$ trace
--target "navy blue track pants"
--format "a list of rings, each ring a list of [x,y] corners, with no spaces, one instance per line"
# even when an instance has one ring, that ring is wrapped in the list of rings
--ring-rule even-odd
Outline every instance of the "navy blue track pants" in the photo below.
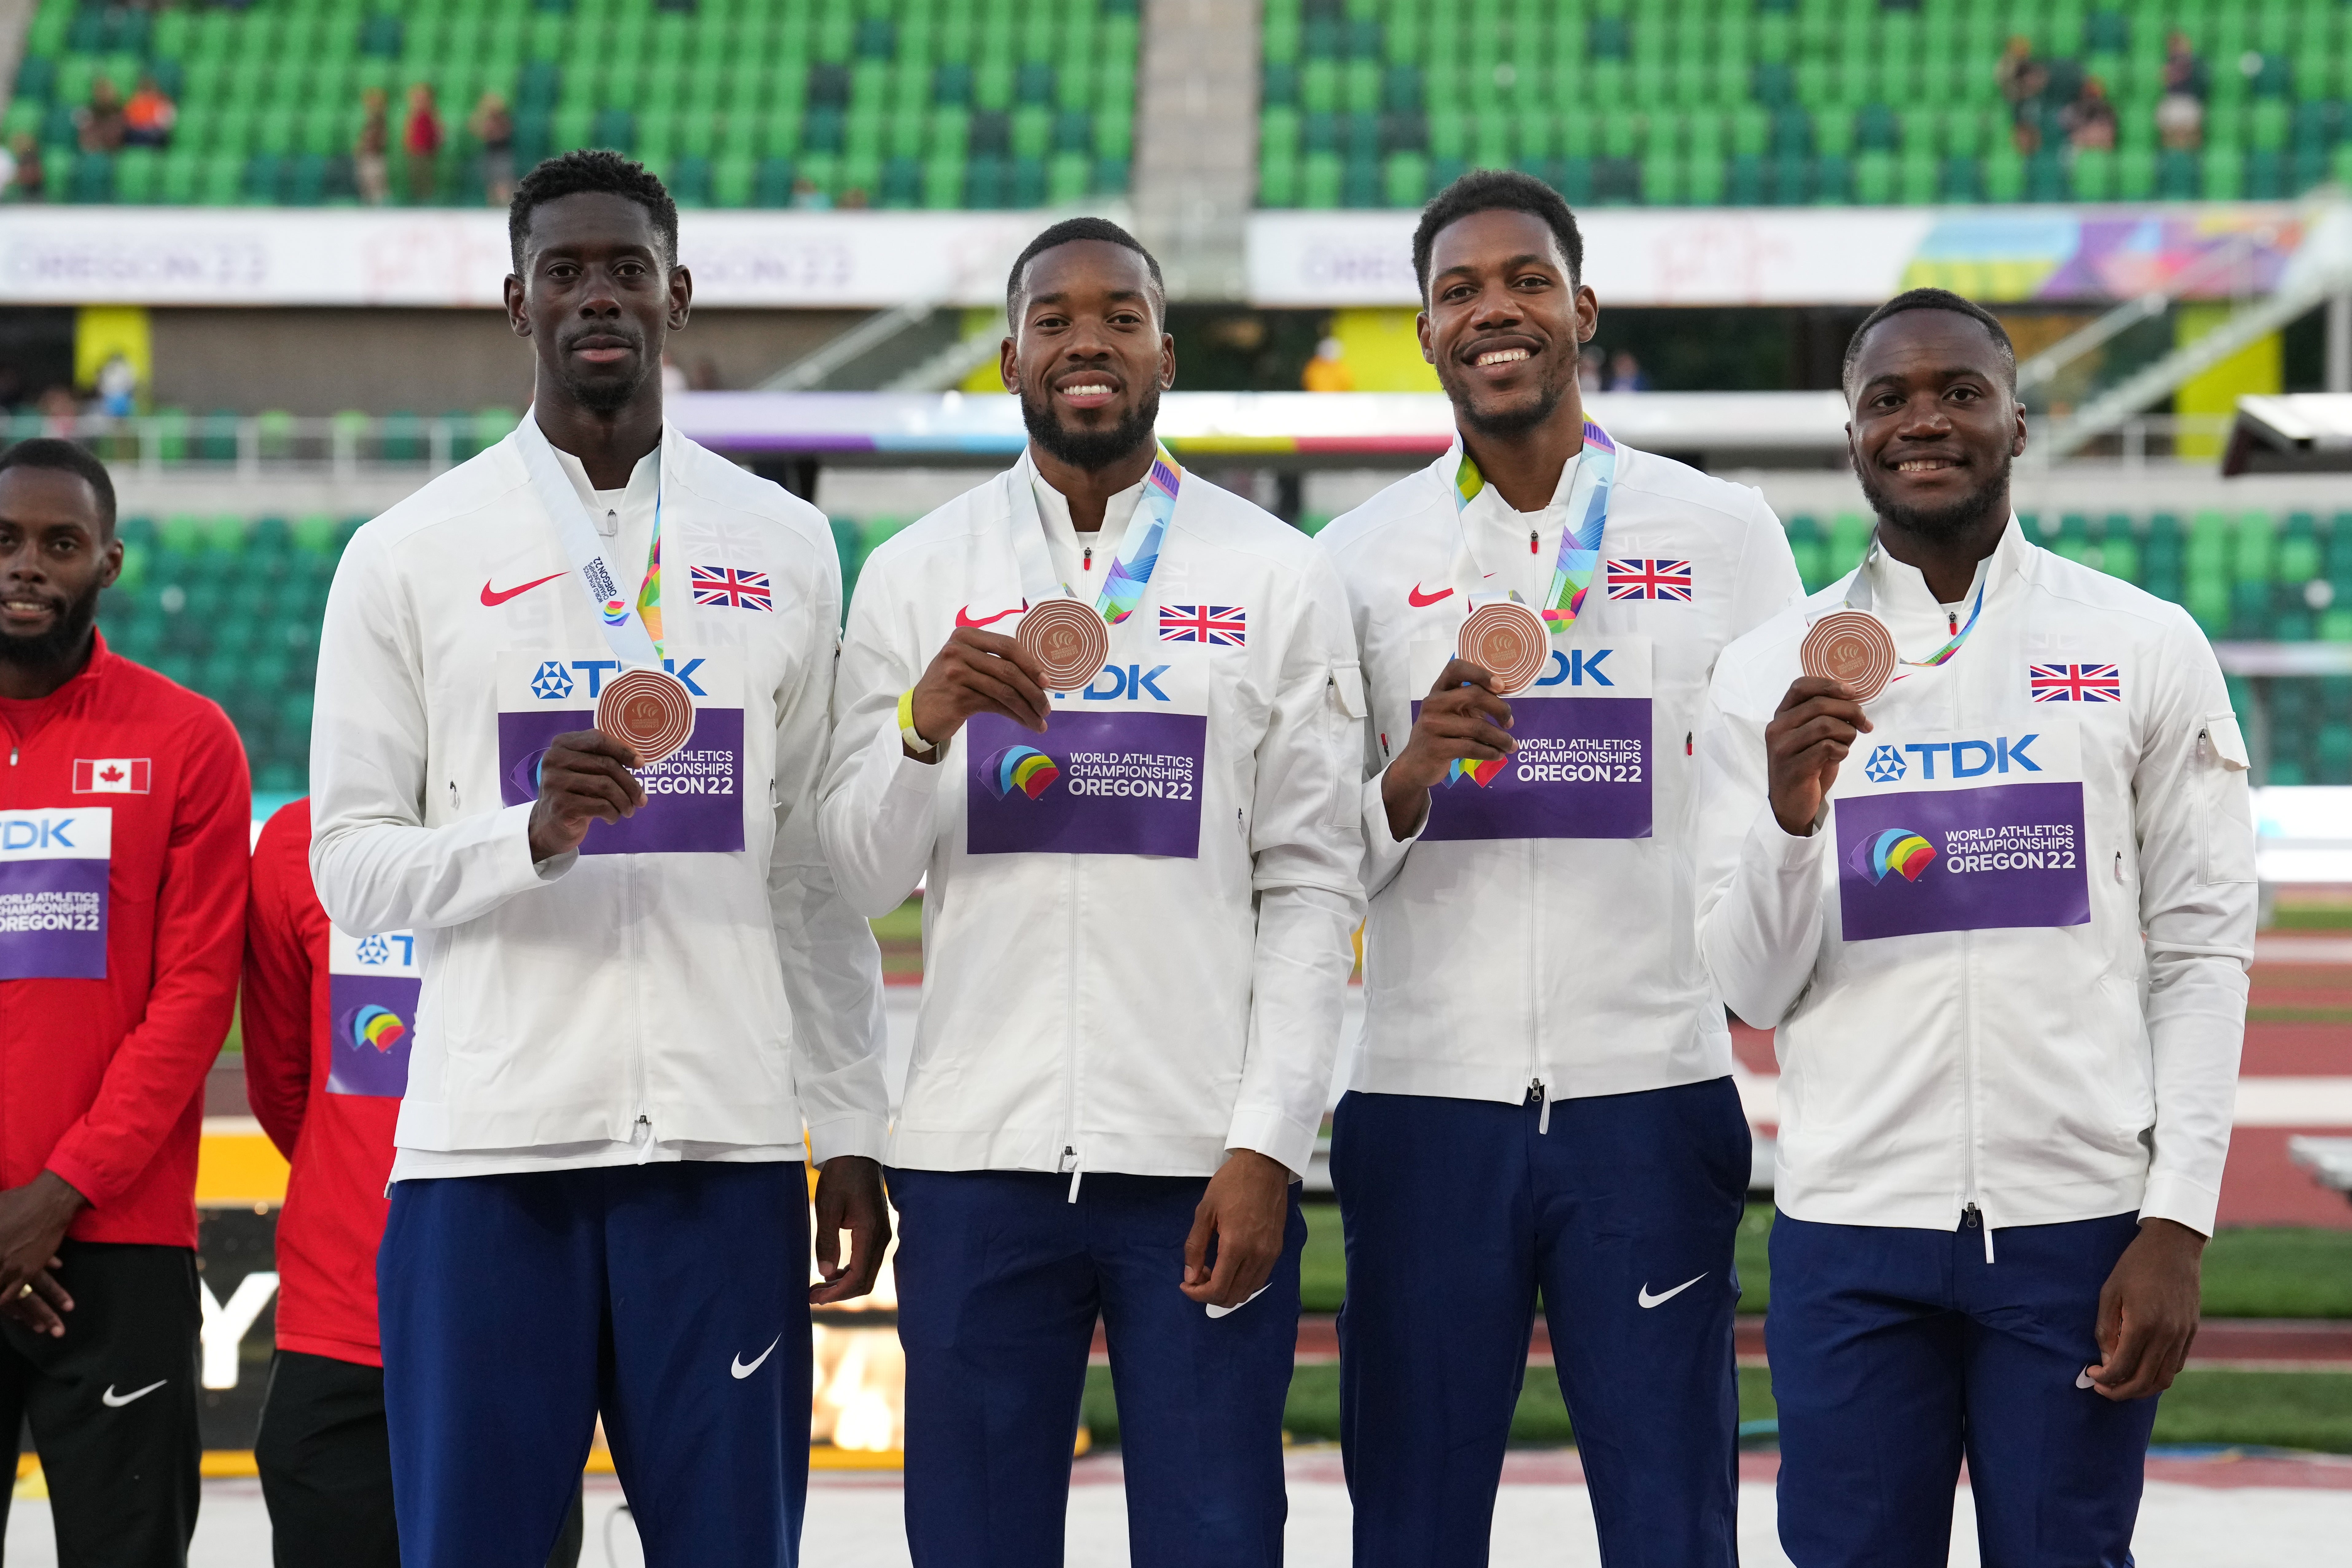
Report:
[[[901,1224],[896,1267],[907,1370],[906,1522],[915,1568],[1057,1568],[1064,1561],[1067,1491],[1091,1339],[1100,1314],[1117,1395],[1132,1563],[1139,1568],[1273,1568],[1281,1562],[1286,1505],[1280,1428],[1296,1352],[1304,1223],[1293,1187],[1286,1248],[1265,1293],[1219,1320],[1180,1292],[1184,1248],[1206,1180],[1087,1173],[1074,1204],[1066,1174],[891,1170],[887,1179]]]
[[[547,1173],[396,1182],[378,1266],[385,1396],[400,1548],[406,1568],[540,1568],[566,1520],[600,1414],[650,1568],[788,1568],[796,1562],[806,1484],[811,1403],[807,1192],[803,1164],[687,1162]]]
[[[1343,1444],[1353,1508],[1356,1568],[1481,1568],[1487,1563],[1495,1496],[1522,1381],[1538,1289],[1591,1493],[1604,1562],[1677,1568],[1731,1568],[1735,1564],[1737,1395],[1732,1321],[1739,1292],[1732,1252],[1749,1173],[1750,1137],[1733,1083],[1726,1079],[1651,1091],[1555,1101],[1545,1131],[1538,1105],[1349,1092],[1336,1112],[1332,1168],[1347,1237],[1348,1291],[1340,1320]]]
[[[2081,1373],[2102,1359],[2093,1333],[2103,1284],[2137,1233],[2137,1215],[2000,1229],[1990,1265],[1981,1229],[1963,1225],[1950,1231],[1809,1223],[1781,1214],[1774,1221],[1767,1336],[1782,1447],[1778,1489],[1780,1541],[1798,1568],[1941,1568],[1948,1555],[1955,1489],[1965,1454],[1984,1568],[2126,1568],[2157,1398],[2117,1404],[2075,1384]]]

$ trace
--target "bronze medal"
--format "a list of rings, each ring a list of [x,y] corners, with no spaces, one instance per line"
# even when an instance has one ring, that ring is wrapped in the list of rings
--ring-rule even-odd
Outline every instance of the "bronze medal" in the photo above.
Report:
[[[1861,703],[1875,699],[1892,679],[1898,659],[1894,641],[1885,624],[1866,610],[1843,609],[1828,614],[1813,624],[1803,641],[1800,657],[1806,675],[1834,680]]]
[[[1075,690],[1087,686],[1107,663],[1109,650],[1108,628],[1099,612],[1073,597],[1045,599],[1024,613],[1014,632],[1015,643],[1035,659],[1042,671],[1042,684],[1049,690]]]
[[[1512,695],[1529,687],[1542,672],[1551,654],[1549,634],[1541,618],[1526,605],[1513,601],[1497,601],[1475,608],[1464,623],[1457,643],[1457,656],[1486,669],[1494,679],[1498,695]]]
[[[685,744],[693,733],[696,721],[692,701],[682,680],[662,669],[641,667],[629,668],[604,685],[595,709],[595,728],[633,748],[640,769],[655,765]]]

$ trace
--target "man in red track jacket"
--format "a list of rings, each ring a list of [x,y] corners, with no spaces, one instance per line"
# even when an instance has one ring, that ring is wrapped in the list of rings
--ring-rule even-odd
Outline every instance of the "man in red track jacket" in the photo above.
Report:
[[[390,1205],[385,1195],[421,978],[412,936],[404,931],[349,934],[333,929],[317,898],[309,869],[310,801],[289,803],[268,819],[255,846],[246,943],[242,1024],[247,1095],[255,1114],[292,1168],[275,1239],[280,1286],[276,1315],[277,1353],[255,1454],[272,1524],[276,1568],[399,1568],[377,1316],[376,1257]],[[583,1521],[577,1505],[550,1562],[558,1568],[577,1562]]]
[[[242,942],[251,793],[240,740],[216,705],[109,651],[93,626],[98,594],[121,570],[112,488],[103,467],[79,447],[43,438],[0,453],[0,1432],[28,1422],[47,1475],[61,1559],[129,1565],[184,1564],[198,1501],[198,1307],[194,1199],[205,1076],[230,1025]]]

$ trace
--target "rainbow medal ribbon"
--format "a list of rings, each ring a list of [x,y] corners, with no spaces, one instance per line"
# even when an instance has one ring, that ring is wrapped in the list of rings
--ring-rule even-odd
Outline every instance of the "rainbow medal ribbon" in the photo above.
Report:
[[[1584,443],[1565,504],[1566,518],[1549,590],[1538,613],[1555,638],[1570,631],[1581,611],[1598,567],[1617,453],[1613,440],[1599,426],[1588,419],[1584,425]],[[1486,488],[1486,481],[1465,446],[1453,485],[1458,516]]]
[[[1969,617],[1964,626],[1927,658],[1914,661],[1896,658],[1898,665],[1921,668],[1938,667],[1953,659],[1977,626],[1993,573],[1988,565],[1983,582],[1979,585]],[[1871,614],[1874,593],[1869,581],[1869,563],[1881,551],[1874,528],[1841,607]]]
[[[1163,446],[1156,446],[1153,462],[1144,480],[1144,493],[1117,555],[1108,572],[1095,606],[1108,626],[1118,626],[1136,610],[1153,575],[1181,484],[1182,471]]]
[[[634,604],[626,597],[585,506],[536,422],[534,413],[527,410],[517,434],[517,444],[534,493],[552,521],[577,580],[589,599],[604,639],[623,669],[606,688],[610,691],[625,676],[641,693],[651,687],[673,723],[683,710],[690,733],[692,704],[688,688],[665,667],[661,602],[663,484],[657,479],[655,517],[647,561]],[[657,738],[651,730],[642,736],[614,731],[644,753],[674,749],[648,745]],[[598,728],[607,727],[606,706],[621,707],[599,701]]]

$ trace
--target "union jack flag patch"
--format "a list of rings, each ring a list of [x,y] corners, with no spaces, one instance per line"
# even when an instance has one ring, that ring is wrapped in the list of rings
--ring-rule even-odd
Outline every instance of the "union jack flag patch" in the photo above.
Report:
[[[2037,702],[2074,701],[2080,702],[2121,702],[2122,699],[2119,666],[2111,663],[2029,665],[2029,682],[2032,700]]]
[[[769,578],[767,573],[689,565],[689,581],[694,604],[772,612],[773,607]]]
[[[1240,606],[1169,604],[1159,607],[1159,639],[1169,643],[1200,643],[1221,647],[1240,647],[1246,645],[1245,608]]]
[[[1628,558],[1607,561],[1605,581],[1609,600],[1651,600],[1689,603],[1694,601],[1693,566],[1689,560]]]

